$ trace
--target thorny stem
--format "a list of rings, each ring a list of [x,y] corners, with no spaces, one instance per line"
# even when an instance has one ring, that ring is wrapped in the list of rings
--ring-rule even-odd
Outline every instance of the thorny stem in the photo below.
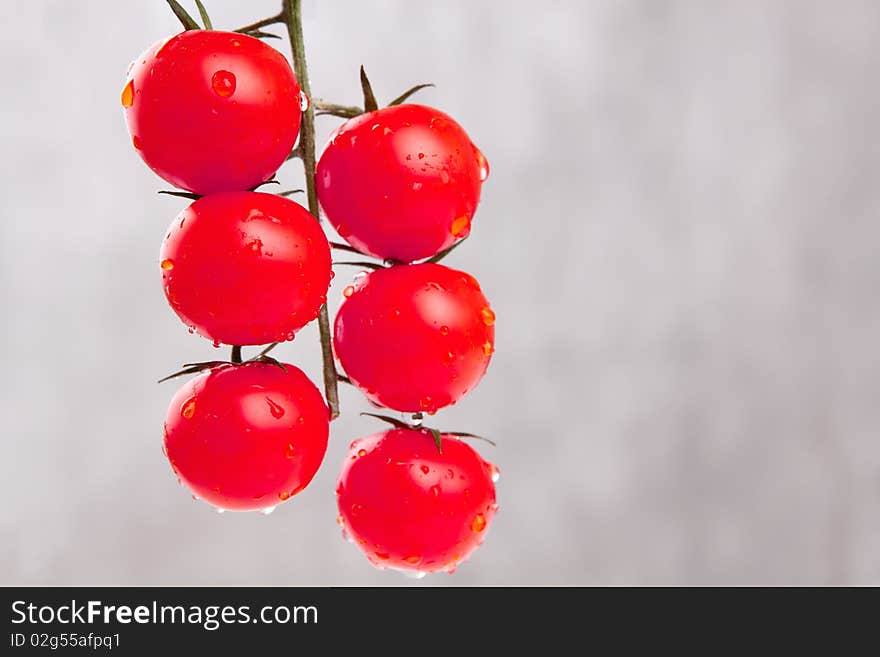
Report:
[[[302,25],[301,0],[282,0],[282,9],[279,16],[286,25],[293,56],[295,74],[302,90],[307,98],[311,98],[311,93],[305,54]],[[311,102],[304,113],[300,129],[300,142],[299,149],[305,172],[309,212],[320,222],[319,209],[315,180],[316,161],[315,152],[314,108]],[[328,309],[326,303],[320,309],[318,321],[323,362],[323,373],[325,394],[330,412],[330,420],[339,416],[338,379],[331,347]]]

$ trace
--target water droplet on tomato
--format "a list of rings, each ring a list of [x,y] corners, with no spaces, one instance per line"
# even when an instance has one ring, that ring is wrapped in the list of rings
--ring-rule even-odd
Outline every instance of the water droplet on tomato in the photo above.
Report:
[[[438,497],[439,497],[441,490],[439,486],[435,485],[429,489],[433,496]]]
[[[449,327],[445,325],[442,325],[439,330],[441,335],[445,336],[448,335],[449,331]]]
[[[290,496],[289,492],[283,491],[278,494],[278,496],[281,501],[286,501]]]
[[[285,456],[287,459],[291,459],[294,457],[295,449],[293,444],[289,443],[288,444],[285,449]]]
[[[136,150],[141,150],[142,148],[142,143],[138,136],[135,134],[132,138],[132,142],[133,146]]]
[[[260,512],[264,515],[269,515],[276,510],[276,506],[269,506],[269,507],[262,508]]]
[[[233,40],[231,44],[234,47],[240,47],[240,42],[237,40]]]
[[[454,479],[454,472],[452,469],[448,469],[446,474],[446,478],[450,479]]]
[[[485,157],[481,151],[477,150],[476,153],[477,162],[479,169],[479,178],[482,183],[489,177],[490,170],[488,162]]]
[[[272,400],[268,397],[265,397],[266,401],[269,407],[271,415],[275,418],[279,419],[284,416],[285,412],[284,408]]]
[[[163,259],[160,264],[161,269],[165,271],[171,271],[174,267],[174,263],[172,259]]]
[[[494,484],[500,479],[500,470],[495,464],[489,463],[488,465],[491,479]]]
[[[357,503],[352,505],[350,510],[352,515],[357,515],[363,511],[363,506]]]
[[[420,468],[423,474],[427,475],[430,471],[430,468],[426,465],[422,465]]]
[[[491,342],[487,341],[483,344],[483,351],[486,356],[492,355],[493,351],[493,346]]]
[[[221,344],[219,340],[218,339],[214,339],[212,343],[214,348],[219,348]]]
[[[232,72],[222,69],[215,72],[212,77],[211,82],[212,88],[216,95],[222,98],[228,98],[234,94],[236,86],[236,77]]]
[[[349,286],[345,287],[343,291],[343,295],[346,299],[352,296],[355,290],[353,286],[349,285]]]
[[[300,91],[299,105],[301,112],[306,112],[308,109],[310,104],[308,96],[302,91]]]
[[[447,366],[451,365],[454,361],[455,357],[454,353],[450,351],[445,353],[441,358],[442,363]]]
[[[453,236],[457,238],[465,237],[469,233],[470,229],[471,219],[466,215],[462,215],[453,219],[451,226],[450,231]]]
[[[478,513],[474,518],[471,524],[471,528],[474,533],[478,533],[483,531],[486,526],[486,521],[485,517],[482,513]]]
[[[429,395],[424,397],[419,400],[419,405],[422,410],[429,411],[433,408],[433,400]]]
[[[482,320],[485,325],[490,326],[494,325],[496,318],[495,312],[488,307],[484,307],[481,311]]]
[[[331,279],[335,278],[335,272],[331,270],[330,273],[330,279],[333,280]]]
[[[344,224],[340,224],[338,228],[337,227],[337,232],[340,236],[344,238],[351,235],[351,230]]]
[[[181,416],[186,419],[191,419],[194,415],[195,410],[196,406],[196,397],[192,397],[185,401],[181,408]]]
[[[415,191],[422,189],[423,184],[420,182],[414,182],[412,185],[412,189]]]
[[[129,80],[127,84],[124,87],[121,94],[121,102],[122,106],[127,108],[132,106],[134,98],[134,89],[133,80]]]
[[[405,557],[404,561],[406,561],[406,562],[414,565],[420,563],[422,559],[420,556],[416,555],[412,555]]]
[[[358,457],[362,457],[366,456],[367,452],[365,451],[367,450],[361,449],[359,451],[358,449],[357,455]]]
[[[375,551],[374,553],[377,558],[381,560],[387,560],[390,558],[390,554],[385,552]]]

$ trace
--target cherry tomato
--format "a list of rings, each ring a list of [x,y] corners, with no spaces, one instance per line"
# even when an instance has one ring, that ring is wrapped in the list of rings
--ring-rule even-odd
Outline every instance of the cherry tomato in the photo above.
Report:
[[[161,177],[173,185],[200,194],[249,189],[271,178],[290,153],[298,134],[301,115],[300,87],[288,63],[281,53],[256,38],[236,33],[191,29],[150,47],[133,63],[122,90],[121,99],[133,145],[147,165]]]
[[[203,336],[219,344],[252,345],[293,339],[294,332],[316,317],[324,302],[332,274],[329,244],[318,222],[301,205],[280,196],[255,192],[228,192],[204,197],[191,204],[172,222],[160,251],[160,266],[166,299],[182,321]]]
[[[176,475],[199,498],[222,509],[252,510],[272,507],[298,493],[310,482],[321,463],[326,450],[329,428],[328,410],[319,391],[300,369],[286,363],[283,369],[277,365],[255,362],[241,365],[223,365],[203,373],[184,384],[171,400],[164,426],[164,450]]]
[[[337,358],[352,382],[374,403],[399,411],[432,413],[457,401],[477,384],[487,369],[494,347],[494,328],[495,316],[475,279],[466,273],[437,264],[417,264],[380,269],[362,277],[343,291],[345,298],[336,316],[334,347]]]
[[[338,520],[346,536],[354,542],[374,565],[424,573],[446,570],[450,572],[482,543],[497,508],[494,482],[499,469],[484,460],[469,445],[450,435],[441,436],[442,454],[437,449],[429,430],[406,430],[396,429],[354,441],[341,469],[337,486]]]
[[[391,259],[407,262],[431,256],[469,234],[471,223],[479,200],[481,187],[489,172],[487,161],[460,126],[449,116],[435,109],[419,105],[398,105],[361,115],[343,124],[332,135],[318,163],[316,180],[318,196],[326,216],[342,238],[359,250],[382,259]]]

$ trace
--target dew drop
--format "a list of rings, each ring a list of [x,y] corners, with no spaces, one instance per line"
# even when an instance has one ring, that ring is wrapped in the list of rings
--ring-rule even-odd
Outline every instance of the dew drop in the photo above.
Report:
[[[421,469],[422,473],[426,475],[429,474],[430,470],[430,468],[426,465],[422,465],[420,469]]]
[[[462,215],[453,219],[451,226],[450,231],[453,236],[458,238],[465,237],[470,231],[471,218],[466,215]]]
[[[351,235],[351,230],[344,224],[340,224],[337,229],[339,236],[344,238]]]
[[[433,496],[435,497],[439,497],[441,491],[439,486],[435,485],[429,489]]]
[[[134,148],[138,150],[142,150],[143,145],[140,139],[136,134],[132,138],[132,143]]]
[[[496,318],[496,314],[488,307],[484,307],[481,311],[482,320],[485,325],[490,326],[494,325]]]
[[[357,455],[358,457],[362,457],[366,456],[367,452],[365,451],[367,450],[361,449],[359,451],[358,449]]]
[[[121,103],[123,107],[131,107],[133,103],[134,97],[134,89],[133,80],[129,80],[123,89],[121,95]]]
[[[236,79],[234,73],[222,69],[215,72],[212,77],[211,82],[212,88],[216,95],[222,98],[228,98],[235,92],[236,84]]]
[[[161,269],[165,271],[171,271],[174,267],[174,263],[172,259],[163,259],[160,264]]]
[[[486,521],[485,517],[482,513],[478,513],[474,518],[471,524],[471,528],[474,533],[478,533],[483,531],[486,526]]]
[[[500,478],[500,469],[496,465],[489,463],[489,468],[490,476],[493,483],[496,483]]]
[[[479,168],[479,178],[481,182],[485,181],[489,176],[490,170],[488,162],[485,157],[481,151],[477,150],[476,153],[477,164]]]
[[[412,189],[415,191],[422,189],[423,184],[420,182],[414,182],[412,185]]]
[[[423,559],[419,556],[417,555],[412,555],[405,557],[404,561],[406,561],[406,562],[414,565],[419,563]]]
[[[265,397],[266,401],[269,407],[270,413],[274,418],[279,419],[284,416],[285,412],[284,408],[272,400],[268,397]]]
[[[278,494],[278,496],[281,501],[286,501],[290,496],[289,492],[283,491]]]
[[[270,506],[262,509],[259,511],[264,515],[269,515],[276,510],[276,506]]]
[[[186,419],[191,419],[194,415],[195,410],[196,406],[196,397],[192,397],[185,401],[181,408],[181,416]]]
[[[420,152],[419,154],[418,152],[418,158],[419,160],[424,159],[425,155],[425,154]]]
[[[483,344],[483,352],[486,356],[490,356],[493,352],[493,346],[491,342],[487,341]]]
[[[442,363],[447,366],[451,365],[454,361],[455,357],[454,353],[450,351],[445,353],[441,358]]]
[[[374,553],[377,558],[381,560],[387,560],[390,558],[390,554],[385,552],[375,551]]]
[[[426,396],[420,399],[419,404],[420,408],[424,410],[429,411],[433,408],[433,401],[430,396]]]
[[[448,469],[446,474],[446,478],[450,479],[454,479],[454,472],[452,469]]]
[[[287,459],[291,459],[294,457],[295,453],[295,449],[293,444],[289,442],[285,449],[285,456]]]
[[[363,506],[357,503],[352,505],[350,511],[351,511],[351,515],[357,515],[363,511]]]
[[[233,40],[232,42],[232,46],[237,48],[240,47],[240,42],[237,40]]]
[[[444,325],[440,327],[440,334],[444,336],[448,335],[449,331],[449,327],[445,325]]]
[[[343,295],[346,299],[352,296],[355,290],[353,286],[349,285],[349,286],[345,287],[343,291]]]
[[[308,109],[310,104],[308,96],[302,91],[300,91],[299,105],[301,112],[306,112]]]

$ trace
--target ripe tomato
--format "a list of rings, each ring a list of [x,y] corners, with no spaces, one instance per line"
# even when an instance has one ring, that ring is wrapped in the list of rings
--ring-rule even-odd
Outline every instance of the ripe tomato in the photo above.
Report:
[[[453,436],[442,436],[442,454],[438,452],[429,430],[406,430],[396,429],[354,441],[341,469],[337,485],[338,521],[344,532],[365,554],[374,565],[424,573],[444,570],[451,571],[482,543],[497,508],[494,482],[498,472],[495,466],[485,461],[468,445]]]
[[[326,449],[329,429],[328,410],[319,391],[300,369],[288,364],[285,371],[276,365],[254,362],[237,366],[223,365],[198,375],[180,388],[171,401],[164,425],[164,450],[176,475],[198,497],[222,509],[241,510],[265,509],[286,500],[300,491],[310,482],[321,463]]]
[[[329,244],[318,222],[300,205],[280,196],[255,192],[228,192],[204,197],[191,204],[172,223],[161,248],[160,265],[166,298],[181,320],[202,335],[216,342],[237,345],[254,345],[293,339],[294,332],[316,317],[324,302],[332,274]]]
[[[173,185],[200,194],[249,189],[271,178],[290,153],[298,134],[301,115],[300,87],[286,59],[276,50],[255,38],[232,32],[189,30],[152,45],[133,63],[122,91],[121,100],[133,144],[146,164],[161,177]]]
[[[457,401],[478,383],[487,369],[494,347],[494,315],[476,280],[468,274],[437,264],[418,264],[377,270],[359,279],[355,285],[345,288],[343,301],[335,321],[334,349],[341,366],[355,385],[373,402],[398,411],[431,413]]]
[[[319,199],[326,216],[342,238],[361,251],[380,258],[407,262],[431,256],[469,234],[471,222],[479,200],[481,187],[489,172],[487,161],[460,126],[447,115],[435,109],[418,105],[399,105],[364,114],[346,122],[333,133],[318,163],[316,180]]]

